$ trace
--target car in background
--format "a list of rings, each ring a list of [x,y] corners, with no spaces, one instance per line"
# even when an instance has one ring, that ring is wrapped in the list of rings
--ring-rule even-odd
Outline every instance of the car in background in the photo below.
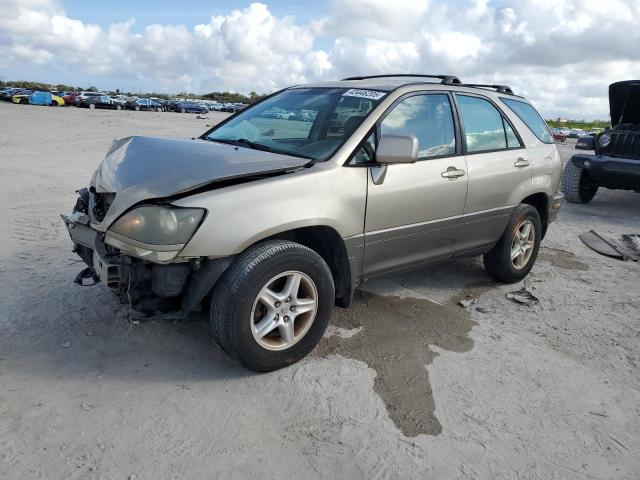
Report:
[[[184,101],[186,102],[178,102],[175,107],[180,113],[193,113],[204,114],[209,113],[209,109],[205,106],[194,102]]]
[[[126,100],[126,108],[131,109],[137,111],[145,110],[150,111],[154,111],[163,112],[163,107],[159,102],[149,99],[141,98]]]
[[[577,128],[573,128],[575,129],[570,129],[569,133],[568,138],[578,138],[582,135],[586,133],[585,132],[583,129]]]
[[[66,92],[62,97],[66,105],[76,105],[76,103],[77,93],[73,92]]]
[[[7,101],[11,101],[13,95],[17,94],[23,90],[25,89],[16,87],[11,87],[5,89],[0,92],[0,100]]]
[[[91,96],[80,97],[77,101],[77,106],[82,108],[97,109],[95,108],[109,109],[122,110],[123,106],[118,103],[114,103],[109,96],[105,95],[89,95]]]
[[[126,107],[126,100],[124,97],[120,96],[111,96],[109,97],[111,101],[111,102],[117,106],[121,107],[116,109],[125,109]]]
[[[29,95],[30,95],[35,92],[34,91],[29,89],[24,89],[11,96],[11,100],[13,103],[20,104],[28,104],[29,102]]]
[[[598,134],[587,135],[579,138],[576,148],[583,150],[593,150],[595,154],[576,153],[565,166],[562,179],[562,188],[569,202],[587,204],[594,198],[599,188],[633,190],[640,193],[640,80],[629,80],[614,83],[609,86],[609,99],[611,127]]]
[[[555,140],[559,142],[565,142],[567,137],[566,136],[560,129],[554,128],[550,128],[550,130]]]

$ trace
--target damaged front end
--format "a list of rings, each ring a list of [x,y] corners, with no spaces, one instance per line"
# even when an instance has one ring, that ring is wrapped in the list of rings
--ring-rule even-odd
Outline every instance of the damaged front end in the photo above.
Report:
[[[133,320],[156,314],[175,319],[184,319],[192,312],[198,309],[231,261],[231,257],[219,259],[194,258],[176,259],[176,255],[182,245],[152,246],[127,238],[110,230],[102,232],[92,227],[92,219],[100,221],[100,214],[108,209],[108,198],[84,188],[78,191],[79,196],[71,215],[61,215],[73,243],[73,250],[88,266],[76,276],[75,283],[85,286],[103,283],[120,298],[121,303],[129,305]],[[144,222],[144,216],[129,218],[131,229]]]

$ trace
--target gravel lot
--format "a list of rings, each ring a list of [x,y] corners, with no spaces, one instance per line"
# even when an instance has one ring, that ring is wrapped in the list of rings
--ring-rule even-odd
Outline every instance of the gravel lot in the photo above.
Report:
[[[236,479],[290,477],[310,479],[425,479],[637,479],[640,474],[640,264],[604,258],[585,247],[576,236],[591,229],[612,236],[640,232],[640,194],[602,190],[590,206],[565,205],[544,242],[538,262],[525,284],[540,300],[539,306],[527,307],[504,298],[522,285],[500,286],[490,281],[478,259],[466,259],[367,282],[351,310],[336,310],[328,336],[313,355],[288,369],[260,376],[243,370],[213,345],[206,322],[128,324],[126,310],[102,287],[84,288],[71,284],[80,267],[58,214],[70,210],[75,200],[74,190],[85,185],[113,139],[136,134],[187,137],[196,136],[225,115],[212,113],[206,121],[187,114],[103,111],[22,106],[0,103],[0,473],[3,479]],[[456,304],[463,298],[477,301],[466,309]],[[565,156],[571,155],[572,143],[560,147]]]

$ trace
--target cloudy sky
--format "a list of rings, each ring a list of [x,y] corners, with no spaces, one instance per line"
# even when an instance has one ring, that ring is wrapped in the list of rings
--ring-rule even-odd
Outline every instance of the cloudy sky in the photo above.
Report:
[[[104,89],[206,92],[216,90],[269,92],[288,85],[358,74],[413,72],[457,74],[465,82],[505,83],[532,100],[546,117],[608,118],[607,85],[615,80],[640,78],[640,0],[448,0],[266,0],[262,3],[233,0],[113,0],[99,3],[82,0],[0,0],[0,78],[99,86]]]

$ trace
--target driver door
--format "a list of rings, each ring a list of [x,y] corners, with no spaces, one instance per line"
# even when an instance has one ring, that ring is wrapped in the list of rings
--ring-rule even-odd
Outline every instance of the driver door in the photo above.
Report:
[[[446,93],[418,93],[403,97],[387,112],[380,122],[379,134],[415,135],[419,142],[419,160],[413,164],[398,164],[372,168],[369,176],[365,226],[365,247],[363,275],[368,276],[452,256],[456,249],[458,236],[462,233],[462,224],[468,180],[466,160],[461,153],[460,136],[455,119],[450,95]],[[387,168],[386,174],[381,182],[375,171]]]

